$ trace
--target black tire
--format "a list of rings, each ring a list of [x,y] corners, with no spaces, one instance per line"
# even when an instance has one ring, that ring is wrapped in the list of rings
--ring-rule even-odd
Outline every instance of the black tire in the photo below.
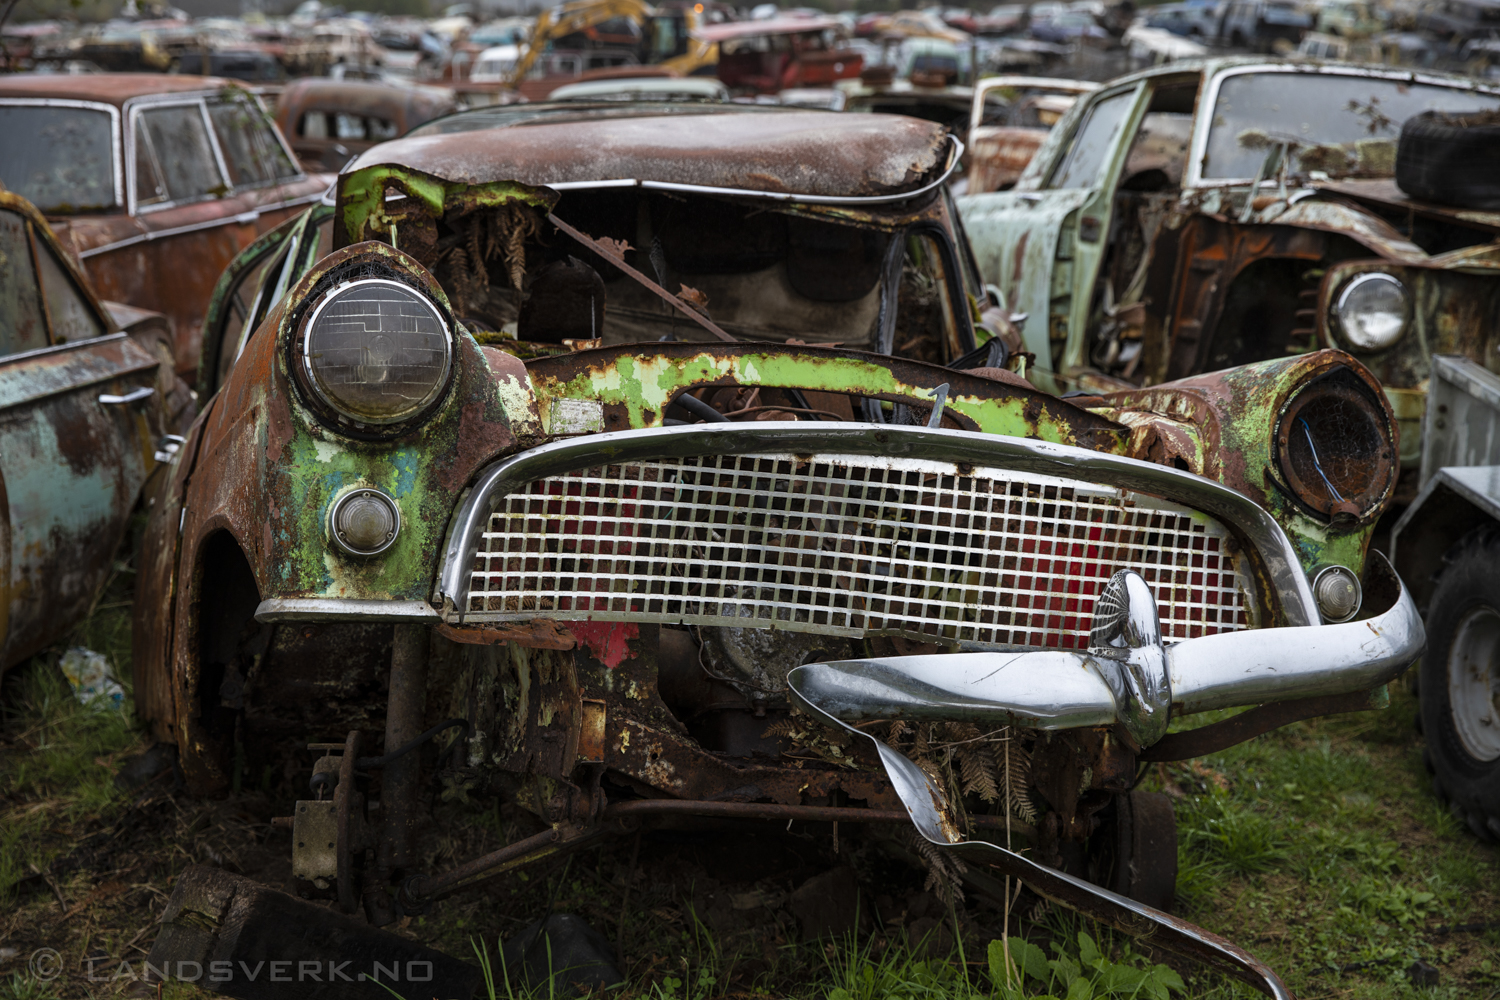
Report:
[[[1493,112],[1449,113],[1427,111],[1408,119],[1403,123],[1397,149],[1395,179],[1398,187],[1412,198],[1482,210],[1500,209],[1500,173],[1494,165],[1500,160],[1500,116]]]
[[[1500,533],[1488,526],[1468,535],[1450,549],[1430,602],[1426,626],[1428,645],[1420,665],[1420,715],[1426,742],[1423,760],[1432,777],[1434,791],[1478,837],[1489,842],[1500,837],[1500,687],[1500,657],[1489,655],[1500,651]],[[1476,690],[1489,691],[1489,703],[1475,695]]]

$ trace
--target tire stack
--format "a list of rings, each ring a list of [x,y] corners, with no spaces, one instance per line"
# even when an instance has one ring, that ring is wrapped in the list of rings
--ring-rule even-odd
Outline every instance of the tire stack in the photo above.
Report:
[[[1489,110],[1460,113],[1427,111],[1408,119],[1403,123],[1397,148],[1395,178],[1398,188],[1414,199],[1478,210],[1500,210],[1500,111]]]

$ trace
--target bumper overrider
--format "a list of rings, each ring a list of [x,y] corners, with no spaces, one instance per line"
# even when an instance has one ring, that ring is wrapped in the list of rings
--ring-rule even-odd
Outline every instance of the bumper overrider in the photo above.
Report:
[[[1198,711],[1366,692],[1394,678],[1418,656],[1426,639],[1415,605],[1384,558],[1370,559],[1359,620],[1323,625],[1311,584],[1289,538],[1268,512],[1241,494],[1188,472],[1076,447],[962,431],[853,423],[762,422],[648,429],[561,439],[496,462],[464,494],[452,519],[432,602],[267,601],[261,620],[329,618],[442,622],[460,628],[543,618],[768,628],[848,635],[901,634],[946,645],[951,653],[809,663],[787,674],[788,696],[803,710],[872,743],[919,833],[934,844],[1019,877],[1043,895],[1240,977],[1271,996],[1290,996],[1272,972],[1239,948],[1183,921],[990,844],[966,839],[958,805],[912,761],[850,724],[871,719],[965,720],[1038,729],[1114,726],[1142,751],[1161,740],[1173,718]]]

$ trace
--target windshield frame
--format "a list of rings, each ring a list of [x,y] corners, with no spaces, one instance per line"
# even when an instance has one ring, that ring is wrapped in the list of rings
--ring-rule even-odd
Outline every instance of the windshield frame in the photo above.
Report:
[[[1446,89],[1500,97],[1500,87],[1443,75],[1399,70],[1384,70],[1361,66],[1320,65],[1312,66],[1292,64],[1261,63],[1222,69],[1212,75],[1199,99],[1187,168],[1182,184],[1184,190],[1191,188],[1217,188],[1249,185],[1253,177],[1204,179],[1202,168],[1220,90],[1224,82],[1230,78],[1248,74],[1297,73],[1312,76],[1349,76],[1442,87]]]
[[[112,176],[114,196],[113,204],[104,210],[104,214],[126,211],[121,122],[121,111],[117,106],[108,103],[75,99],[12,97],[0,97],[0,106],[63,107],[106,112],[110,117],[110,135],[112,163]]]

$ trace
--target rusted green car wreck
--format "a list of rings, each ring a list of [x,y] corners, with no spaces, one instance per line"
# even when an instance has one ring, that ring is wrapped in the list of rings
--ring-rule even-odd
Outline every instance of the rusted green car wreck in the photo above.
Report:
[[[910,822],[936,843],[1021,877],[1037,891],[1284,995],[1276,976],[1235,947],[1166,915],[1176,865],[1143,847],[1162,807],[1130,789],[1139,762],[1192,757],[1299,718],[1372,706],[1421,648],[1422,629],[1399,581],[1367,544],[1394,486],[1395,422],[1376,381],[1350,356],[1327,350],[1147,390],[1061,400],[1032,388],[980,320],[987,304],[943,186],[958,157],[939,126],[769,109],[567,106],[471,111],[367,152],[341,175],[336,200],[252,251],[269,296],[263,320],[228,345],[204,345],[205,372],[226,372],[155,501],[137,600],[136,697],[197,794],[216,794],[304,745],[313,787],[290,820],[301,886],[379,924],[522,864],[667,815],[844,824]],[[937,786],[901,752],[910,741],[870,720],[973,726],[987,754],[1004,739],[1039,814],[1027,819],[975,786]],[[447,871],[419,871],[416,844],[434,797],[506,795],[539,818],[537,835]],[[1201,729],[1165,736],[1168,719],[1215,707],[1265,706]],[[1028,858],[989,844],[1009,828],[1035,846]],[[333,249],[319,260],[305,252],[321,222]]]

